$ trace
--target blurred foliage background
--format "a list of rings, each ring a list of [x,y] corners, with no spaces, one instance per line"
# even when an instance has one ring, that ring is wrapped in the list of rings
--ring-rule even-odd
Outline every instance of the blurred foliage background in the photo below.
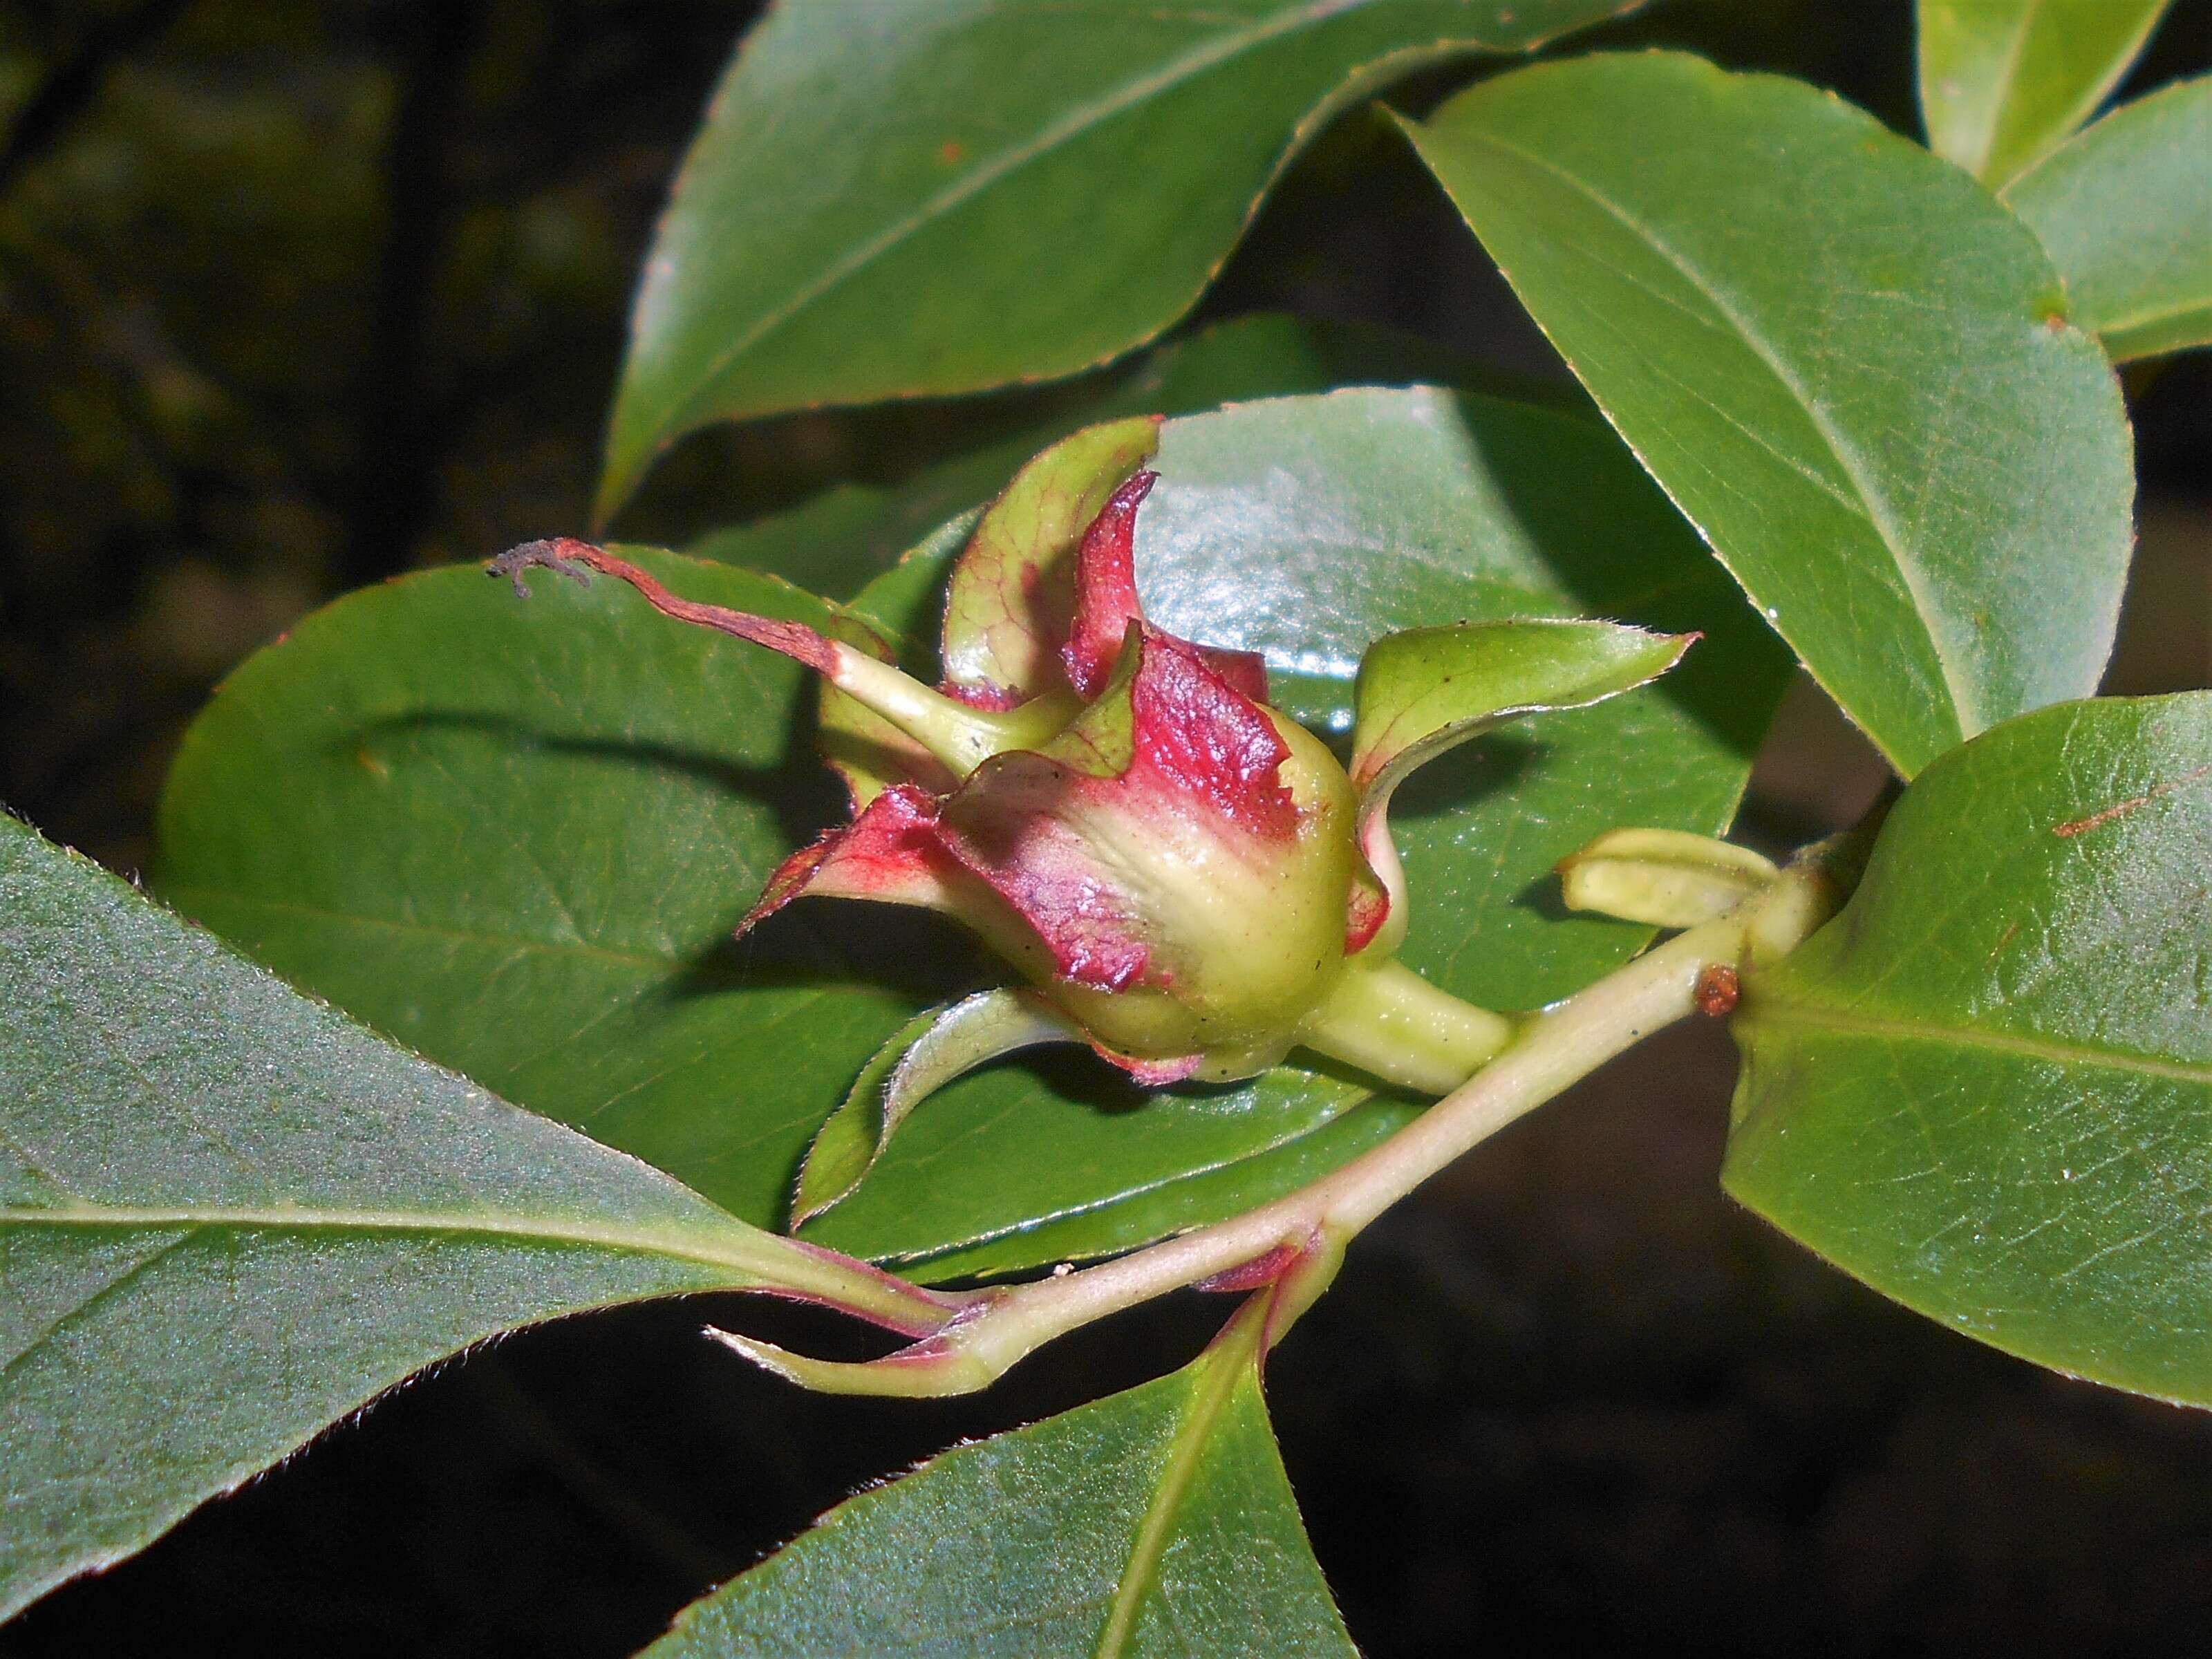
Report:
[[[308,608],[350,586],[583,526],[629,292],[668,179],[731,45],[756,8],[728,0],[0,0],[0,801],[121,870],[142,864],[167,757],[212,684]],[[1270,1371],[1287,1458],[1355,1634],[1374,1656],[1462,1652],[1480,1640],[1671,1641],[1711,1653],[2199,1652],[2212,1620],[2212,1422],[2042,1375],[1893,1310],[1734,1212],[1714,1188],[1730,1056],[1711,1029],[1679,1032],[1511,1132],[1376,1231]],[[799,1397],[696,1340],[703,1318],[771,1323],[757,1308],[637,1309],[524,1335],[421,1382],[111,1575],[65,1589],[0,1633],[0,1656],[137,1652],[207,1639],[237,1652],[611,1655],[631,1651],[700,1589],[748,1564],[857,1485],[941,1448],[1155,1373],[1200,1341],[1215,1310],[1182,1302],[1085,1335],[978,1401],[923,1407]],[[1196,320],[1272,307],[1393,325],[1519,370],[1561,371],[1401,140],[1362,110],[1334,123],[1273,197]],[[699,435],[678,448],[617,528],[678,544],[843,481],[882,480],[1010,428],[1061,393],[1048,389],[887,410],[809,414]],[[2142,550],[2112,690],[2171,690],[2212,681],[2212,353],[2130,372],[2142,473]],[[1907,0],[1671,0],[1587,44],[1686,43],[1729,64],[1804,75],[1915,131]],[[1878,765],[1814,692],[1799,689],[1757,779],[1747,833],[1788,842],[1847,819],[1879,786]],[[2212,65],[2212,3],[2181,0],[2124,94]],[[1398,88],[1391,101],[1416,111],[1474,72],[1464,67]]]

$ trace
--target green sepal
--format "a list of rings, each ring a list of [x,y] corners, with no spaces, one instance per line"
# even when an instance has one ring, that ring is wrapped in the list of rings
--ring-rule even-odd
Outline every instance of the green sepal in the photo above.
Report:
[[[1389,894],[1389,913],[1370,948],[1389,954],[1403,939],[1407,919],[1403,877],[1386,821],[1390,796],[1401,781],[1419,766],[1509,720],[1528,714],[1587,707],[1639,687],[1674,666],[1698,635],[1662,634],[1604,621],[1530,619],[1408,630],[1378,640],[1364,656],[1358,676],[1351,779],[1358,798],[1357,824],[1361,851]]]
[[[1085,1041],[1075,1024],[1034,993],[1000,987],[922,1011],[897,1031],[871,1060],[844,1100],[819,1128],[802,1164],[793,1197],[790,1224],[794,1231],[851,1194],[886,1148],[897,1125],[921,1100],[957,1078],[1007,1054],[1049,1042]]]

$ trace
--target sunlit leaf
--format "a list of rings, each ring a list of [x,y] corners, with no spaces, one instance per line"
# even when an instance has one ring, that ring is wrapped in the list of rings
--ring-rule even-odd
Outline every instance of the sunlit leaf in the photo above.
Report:
[[[2136,58],[2170,0],[1919,0],[1918,59],[1922,108],[1931,148],[1994,187],[2002,187],[2065,139],[2090,116]]]
[[[1464,385],[1525,400],[1569,404],[1579,392],[1485,370],[1430,342],[1376,327],[1261,313],[1237,318],[1165,343],[1131,362],[1054,390],[1050,403],[1012,435],[980,443],[887,483],[841,483],[781,513],[709,533],[688,544],[689,553],[781,575],[827,598],[845,600],[950,520],[990,501],[1032,455],[1082,426],[1130,415],[1193,415],[1232,402],[1325,391],[1344,386]]]

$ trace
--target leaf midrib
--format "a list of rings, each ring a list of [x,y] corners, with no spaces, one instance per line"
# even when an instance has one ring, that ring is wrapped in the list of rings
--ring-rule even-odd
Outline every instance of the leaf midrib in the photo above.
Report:
[[[1094,1650],[1093,1659],[1121,1659],[1133,1641],[1144,1601],[1157,1584],[1162,1560],[1214,1430],[1242,1376],[1243,1366],[1256,1349],[1255,1314],[1248,1310],[1243,1329],[1235,1327],[1200,1363],[1202,1368],[1170,1439],[1167,1454],[1155,1479],[1153,1497],[1138,1526]]]
[[[731,365],[854,275],[989,188],[1114,117],[1158,94],[1277,40],[1373,3],[1373,0],[1311,0],[1245,32],[1224,33],[1063,114],[1026,140],[1004,149],[899,220],[856,243],[708,361],[684,393],[680,408],[718,380]],[[1487,43],[1471,38],[1464,42],[1439,41],[1431,50],[1483,50]]]
[[[1750,349],[1806,416],[1856,493],[1856,507],[1877,537],[1928,638],[1948,696],[1956,740],[1983,725],[1978,700],[1957,682],[1953,655],[1937,632],[1941,615],[1930,607],[1917,568],[1903,556],[1904,538],[1894,524],[1887,498],[1869,486],[1867,464],[1774,348],[1695,264],[1650,228],[1588,182],[1546,157],[1476,128],[1456,126],[1443,129],[1452,137],[1486,145],[1559,179],[1613,219],[1673,267]],[[1661,485],[1672,498],[1674,489],[1662,478]]]
[[[1962,1027],[1828,1009],[1763,996],[1735,1021],[1740,1028],[1792,1027],[1892,1041],[1924,1042],[1978,1048],[2054,1064],[2115,1070],[2212,1088],[2212,1063],[2195,1064],[2045,1038],[2024,1036],[1984,1028]]]
[[[357,1232],[376,1234],[471,1235],[530,1243],[572,1245],[691,1262],[731,1272],[750,1283],[761,1277],[748,1239],[734,1238],[726,1245],[668,1228],[626,1226],[576,1219],[447,1212],[280,1206],[223,1206],[78,1205],[58,1206],[0,1206],[0,1229],[40,1226],[124,1230],[221,1229],[310,1232]]]
[[[601,961],[665,975],[687,966],[684,957],[599,945],[580,940],[554,940],[386,917],[199,884],[164,882],[157,888],[161,896],[179,909],[188,911],[206,901],[313,921],[504,950]]]
[[[1984,177],[2011,103],[2011,94],[2025,52],[2026,43],[2033,32],[2035,20],[2041,8],[2041,0],[2026,0],[2018,15],[2019,25],[2008,46],[1996,83],[1995,96],[1987,107],[1987,119],[1981,133],[1978,152],[1968,169],[1978,179]]]

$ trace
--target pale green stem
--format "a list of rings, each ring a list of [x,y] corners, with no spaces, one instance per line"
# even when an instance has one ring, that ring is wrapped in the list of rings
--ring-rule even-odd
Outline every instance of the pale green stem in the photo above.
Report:
[[[1355,957],[1323,1006],[1308,1020],[1298,1038],[1303,1045],[1328,1057],[1340,1060],[1384,1081],[1434,1096],[1458,1087],[1508,1044],[1516,1029],[1511,1020],[1447,994],[1393,959],[1374,963]]]
[[[1790,951],[1832,914],[1838,899],[1821,864],[1809,860],[1793,866],[1729,915],[1689,930],[1528,1022],[1498,1059],[1386,1141],[1314,1183],[1257,1209],[1079,1272],[983,1294],[934,1335],[883,1361],[855,1364],[813,1360],[744,1338],[714,1334],[764,1366],[809,1388],[835,1393],[930,1395],[964,1393],[986,1386],[1036,1346],[1067,1332],[1173,1290],[1222,1276],[1276,1252],[1320,1265],[1391,1205],[1484,1139],[1651,1034],[1695,1010],[1699,981],[1710,969],[1751,968]]]
[[[868,1264],[820,1247],[747,1228],[750,1249],[732,1249],[734,1261],[759,1276],[761,1291],[831,1307],[884,1328],[919,1336],[939,1328],[976,1302],[979,1292],[935,1291],[908,1283]]]

